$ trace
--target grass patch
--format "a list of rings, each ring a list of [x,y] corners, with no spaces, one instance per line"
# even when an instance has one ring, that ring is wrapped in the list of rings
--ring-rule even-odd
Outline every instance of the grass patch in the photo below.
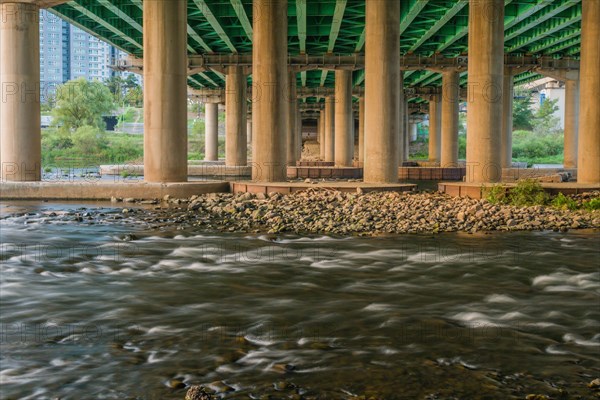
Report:
[[[579,207],[576,201],[570,197],[566,196],[562,193],[560,193],[549,203],[554,207],[562,209],[575,210]]]

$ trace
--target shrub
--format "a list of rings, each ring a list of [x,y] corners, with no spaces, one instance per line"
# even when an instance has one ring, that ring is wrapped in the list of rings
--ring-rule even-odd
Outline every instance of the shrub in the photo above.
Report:
[[[566,196],[562,193],[560,193],[551,201],[551,205],[555,207],[564,209],[575,210],[578,208],[577,202],[573,199],[570,197]]]
[[[510,192],[510,203],[515,206],[545,205],[548,200],[548,196],[543,189],[539,182],[532,179],[525,179],[519,181],[515,187]]]
[[[86,156],[95,155],[99,155],[108,145],[106,138],[105,132],[104,132],[97,128],[92,126],[83,126],[78,128],[73,135],[73,140],[74,146],[78,153]]]
[[[494,186],[482,189],[486,192],[486,200],[493,204],[506,204],[509,200],[508,196],[507,198],[506,188],[501,185],[494,185]]]
[[[592,199],[583,203],[583,208],[589,211],[600,210],[600,198],[595,198],[593,199]]]

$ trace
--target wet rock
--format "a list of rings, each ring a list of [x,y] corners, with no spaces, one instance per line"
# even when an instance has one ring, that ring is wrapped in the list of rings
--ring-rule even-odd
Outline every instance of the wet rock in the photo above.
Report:
[[[226,393],[234,391],[235,389],[222,381],[216,381],[209,383],[208,387],[216,392],[214,393]]]
[[[134,203],[136,200],[133,198],[125,198],[124,197],[123,202],[128,203]]]
[[[192,386],[187,392],[185,398],[185,400],[212,400],[212,398],[210,394],[206,393],[205,389],[201,386]]]
[[[283,374],[292,372],[297,369],[294,365],[290,364],[274,364],[271,369],[272,371]]]
[[[528,400],[550,400],[547,396],[539,394],[528,394],[525,399]]]
[[[589,388],[594,389],[600,389],[600,378],[595,378],[597,379],[592,380],[588,385]]]
[[[185,387],[186,386],[185,383],[178,379],[172,379],[167,382],[167,386],[170,388],[175,389],[180,389]]]

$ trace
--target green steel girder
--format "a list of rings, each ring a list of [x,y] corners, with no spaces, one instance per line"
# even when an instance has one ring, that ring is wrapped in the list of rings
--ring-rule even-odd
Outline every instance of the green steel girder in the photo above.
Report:
[[[579,57],[580,47],[581,0],[505,0],[505,52],[560,57]],[[290,54],[360,53],[364,51],[365,33],[365,0],[288,0],[288,50]],[[450,57],[468,53],[468,3],[457,0],[401,0],[401,54],[412,52],[417,55],[430,56],[437,53]],[[223,53],[250,53],[252,49],[252,27],[253,9],[252,0],[188,0],[188,50],[190,54]],[[74,0],[50,9],[56,14],[133,55],[143,57],[143,42],[142,35],[143,19],[142,0]],[[299,84],[307,87],[334,86],[334,75],[318,71],[306,71],[299,74]],[[190,84],[197,87],[214,87],[224,85],[223,76],[211,70],[193,76]],[[405,85],[412,85],[425,83],[440,84],[439,77],[425,71],[406,72]],[[364,82],[364,71],[355,71],[354,82],[359,85]]]

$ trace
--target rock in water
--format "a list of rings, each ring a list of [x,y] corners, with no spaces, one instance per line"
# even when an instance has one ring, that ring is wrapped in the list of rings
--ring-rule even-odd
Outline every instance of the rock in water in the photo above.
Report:
[[[205,392],[203,387],[201,386],[192,386],[188,391],[185,396],[185,400],[212,400],[212,398],[209,394]]]

